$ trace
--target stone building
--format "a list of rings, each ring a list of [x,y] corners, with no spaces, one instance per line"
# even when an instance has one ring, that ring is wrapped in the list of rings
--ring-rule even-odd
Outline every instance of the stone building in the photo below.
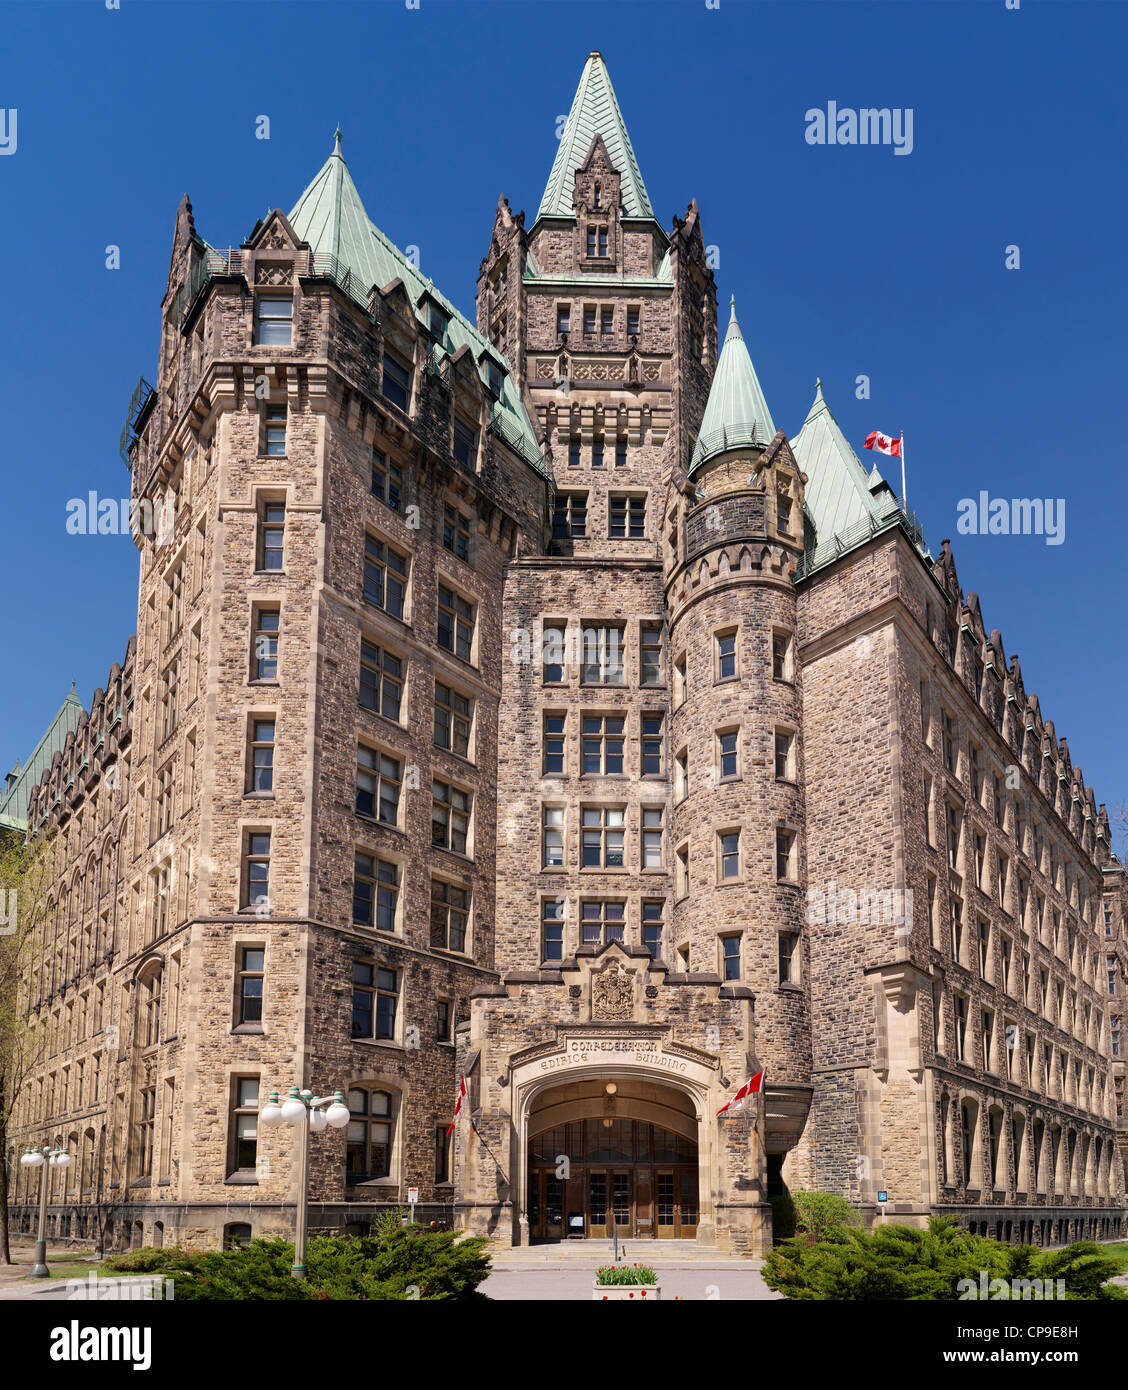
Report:
[[[350,1126],[311,1137],[312,1225],[356,1230],[418,1186],[423,1213],[510,1242],[583,1236],[679,1237],[754,1252],[771,1240],[771,1197],[801,1186],[843,1193],[864,1212],[915,1222],[948,1210],[984,1232],[1042,1243],[1121,1234],[1124,1194],[1116,1087],[1119,1025],[1101,901],[1112,902],[1123,942],[1123,896],[1106,817],[957,572],[947,540],[936,557],[878,469],[866,473],[840,431],[820,389],[794,440],[775,427],[732,305],[718,351],[716,286],[696,201],[667,233],[657,221],[602,57],[590,55],[533,224],[499,200],[471,324],[369,220],[338,146],[288,215],[274,210],[237,249],[218,251],[200,237],[187,199],[177,215],[155,388],[140,385],[126,431],[141,562],[136,638],[27,799],[27,826],[60,856],[45,938],[26,985],[41,1063],[22,1099],[13,1139],[69,1143],[78,1160],[51,1193],[53,1232],[123,1244],[290,1231],[297,1185],[291,1132],[257,1127],[266,1092],[296,1084],[348,1093]],[[763,1070],[763,1096],[717,1114],[750,1074]],[[468,1086],[466,1116],[446,1138],[460,1075]],[[21,1175],[16,1220],[31,1221],[29,1177]]]

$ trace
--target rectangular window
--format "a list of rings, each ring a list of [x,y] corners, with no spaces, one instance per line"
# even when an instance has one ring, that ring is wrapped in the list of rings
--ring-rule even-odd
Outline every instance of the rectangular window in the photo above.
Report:
[[[596,901],[582,901],[581,906],[581,945],[600,945],[610,942],[623,942],[625,929],[625,902],[600,900]]]
[[[955,729],[954,718],[946,711],[941,709],[942,753],[945,769],[954,776],[956,771],[955,758]]]
[[[727,935],[720,938],[721,952],[722,978],[726,981],[740,980],[741,974],[741,935]]]
[[[958,871],[959,865],[959,852],[961,821],[961,815],[958,809],[949,802],[946,802],[946,825],[949,868]]]
[[[570,318],[571,308],[570,304],[558,304],[556,312],[556,328],[557,334],[567,334],[570,330]]]
[[[470,522],[456,508],[445,504],[444,509],[443,538],[443,547],[464,561],[469,561],[470,543]]]
[[[718,873],[718,882],[733,880],[740,878],[740,831],[721,832],[717,837]]]
[[[245,839],[243,880],[244,886],[242,907],[269,909],[269,877],[271,834],[267,832],[248,832]]]
[[[778,942],[778,980],[780,985],[798,983],[799,954],[798,950],[799,936],[794,932],[780,932]]]
[[[434,1134],[435,1146],[435,1184],[443,1184],[451,1181],[450,1162],[451,1139],[453,1135],[448,1132],[448,1127],[444,1125],[435,1126]]]
[[[785,632],[775,631],[772,637],[772,662],[774,679],[788,681],[792,680],[792,640],[790,634]]]
[[[452,1017],[450,1001],[439,999],[436,1003],[436,1019],[435,1040],[441,1042],[449,1042],[451,1038],[451,1029]]]
[[[562,684],[565,679],[564,659],[565,655],[565,629],[561,626],[545,625],[542,630],[542,679],[544,684]]]
[[[594,337],[596,330],[596,306],[592,305],[585,305],[583,311],[583,333],[585,337]],[[589,231],[589,240],[591,235]]]
[[[543,770],[546,775],[563,775],[565,770],[565,716],[545,713],[543,721]]]
[[[474,471],[477,459],[478,439],[477,429],[459,416],[455,415],[453,425],[453,452],[455,460],[463,467],[470,471]]]
[[[625,718],[620,716],[583,715],[582,720],[582,770],[584,775],[622,775],[624,770],[623,761]]]
[[[252,653],[252,680],[277,680],[280,610],[276,608],[260,608],[255,611]]]
[[[473,708],[473,700],[436,680],[434,699],[434,745],[451,751],[463,757],[469,757],[469,746]]]
[[[592,445],[591,462],[592,469],[597,468],[602,469],[604,465],[604,441],[602,435],[597,435],[593,437]]]
[[[616,467],[624,467],[627,462],[627,451],[628,441],[626,436],[621,435],[616,437],[615,456],[615,463]]]
[[[403,480],[401,467],[398,463],[390,460],[379,450],[374,448],[372,453],[370,490],[373,496],[395,511],[401,510]]]
[[[583,867],[623,868],[624,864],[625,813],[623,808],[583,807],[581,813],[582,828],[581,832],[582,852],[581,863]]]
[[[951,941],[951,953],[954,960],[962,963],[963,959],[962,947],[963,943],[963,922],[962,918],[963,904],[961,898],[950,894],[949,899]]]
[[[439,880],[431,879],[431,911],[430,918],[432,946],[456,952],[466,952],[467,928],[470,906],[470,890]]]
[[[161,686],[161,741],[169,737],[176,727],[178,715],[179,677],[179,663],[174,660],[163,674]]]
[[[381,968],[369,962],[355,961],[353,967],[353,984],[351,1037],[362,1039],[394,1039],[398,998],[398,972]]]
[[[579,436],[572,436],[569,440],[569,450],[568,463],[569,467],[579,467],[581,460],[581,442]]]
[[[663,809],[659,807],[643,807],[642,812],[642,844],[641,867],[645,869],[660,869],[663,865]]]
[[[626,316],[627,332],[628,336],[638,336],[640,332],[640,306],[636,305],[628,305],[626,311]]]
[[[720,780],[733,779],[739,777],[739,732],[735,730],[718,733],[716,737],[717,745],[717,760]]]
[[[361,744],[357,751],[356,789],[355,808],[358,814],[376,819],[386,824],[397,825],[402,777],[402,762]]]
[[[259,1105],[259,1077],[238,1077],[233,1079],[232,1151],[230,1167],[232,1172],[252,1173],[256,1170],[258,1109]]]
[[[268,456],[281,457],[286,455],[287,409],[286,404],[266,404],[264,408],[263,425],[264,453]]]
[[[565,811],[563,807],[547,807],[543,807],[542,851],[542,867],[549,868],[564,867],[564,837]]]
[[[354,856],[353,923],[383,931],[396,932],[396,926],[399,888],[399,870],[397,865],[356,851]]]
[[[266,346],[292,346],[293,297],[269,297],[259,296],[255,304],[255,344]]]
[[[921,678],[920,685],[921,736],[924,743],[928,745],[930,728],[930,712],[929,685],[927,679]]]
[[[663,942],[663,921],[664,903],[660,900],[642,902],[642,944],[653,960],[662,958]]]
[[[600,333],[601,337],[609,337],[613,335],[614,331],[614,308],[605,306],[600,309]]]
[[[571,539],[586,537],[587,503],[587,492],[580,493],[558,493],[554,499],[553,512],[553,539]]]
[[[542,903],[542,959],[546,961],[560,961],[563,957],[563,939],[565,912],[565,902],[561,899],[545,899]]]
[[[271,502],[263,505],[260,518],[258,567],[260,571],[279,572],[283,570],[285,517],[285,504],[280,502]]]
[[[411,370],[385,351],[383,355],[382,386],[382,393],[390,402],[406,412],[409,408],[412,374]]]
[[[622,684],[624,680],[624,629],[622,625],[583,628],[583,650],[582,683],[587,684]]]
[[[273,719],[267,720],[253,719],[251,723],[250,752],[247,789],[251,792],[272,792],[275,742],[275,723]]]
[[[797,854],[797,837],[795,831],[780,828],[776,833],[776,866],[777,878],[783,880],[794,880],[798,877]]]
[[[642,714],[640,721],[641,735],[641,772],[643,777],[659,777],[664,775],[664,717],[661,713]]]
[[[260,947],[249,947],[240,949],[238,980],[237,1021],[239,1025],[261,1025],[263,1015],[264,970],[265,950]]]
[[[359,705],[394,721],[399,723],[403,690],[403,662],[385,649],[362,638],[360,660]]]
[[[433,301],[427,301],[427,325],[428,333],[434,341],[440,344],[444,342],[449,320],[447,313],[437,304]]]
[[[471,793],[434,778],[432,786],[432,845],[463,854],[467,853],[468,836],[471,808]]]
[[[786,781],[795,781],[794,753],[795,743],[795,737],[793,733],[781,730],[776,730],[774,736],[774,746],[775,776],[777,780]]]
[[[375,537],[367,535],[365,541],[363,581],[363,598],[394,618],[402,620],[404,616],[409,559]]]
[[[645,520],[646,512],[646,496],[612,494],[609,503],[609,534],[611,538],[645,539],[646,534]]]
[[[966,1049],[968,1014],[968,1002],[967,997],[956,993],[953,997],[957,1061],[967,1061]]]
[[[717,634],[715,638],[716,679],[723,680],[734,678],[737,673],[736,643],[737,637],[736,629],[728,632]]]
[[[640,629],[640,684],[645,685],[658,685],[662,683],[662,629],[655,625],[641,624]]]
[[[437,637],[438,645],[469,664],[471,660],[475,620],[476,605],[448,587],[440,584],[438,588],[437,621]]]
[[[689,845],[684,845],[676,851],[677,865],[677,893],[679,897],[687,897],[690,891]]]

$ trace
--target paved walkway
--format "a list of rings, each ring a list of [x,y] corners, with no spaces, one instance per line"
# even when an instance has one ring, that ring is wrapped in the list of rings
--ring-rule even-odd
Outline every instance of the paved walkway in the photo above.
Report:
[[[702,1260],[686,1262],[650,1261],[658,1274],[663,1301],[678,1299],[687,1301],[736,1300],[764,1301],[783,1298],[767,1287],[759,1272],[761,1262],[757,1260],[726,1260],[713,1263]],[[595,1269],[601,1261],[582,1262],[569,1260],[553,1266],[541,1262],[523,1265],[510,1261],[495,1265],[494,1271],[480,1287],[480,1291],[490,1298],[501,1301],[591,1301]]]

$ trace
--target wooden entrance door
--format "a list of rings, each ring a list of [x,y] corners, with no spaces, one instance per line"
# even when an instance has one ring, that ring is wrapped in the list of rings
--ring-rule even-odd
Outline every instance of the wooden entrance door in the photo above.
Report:
[[[630,1169],[614,1169],[592,1168],[587,1171],[587,1233],[593,1237],[611,1237],[616,1230],[621,1238],[635,1235],[635,1216],[633,1194],[633,1176]]]

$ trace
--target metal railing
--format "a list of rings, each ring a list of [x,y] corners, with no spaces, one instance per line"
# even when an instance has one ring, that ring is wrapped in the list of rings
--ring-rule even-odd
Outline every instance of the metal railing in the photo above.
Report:
[[[737,422],[698,436],[694,452],[694,462],[699,464],[708,458],[732,448],[753,445],[764,447],[770,443],[770,438],[763,438],[763,430],[757,420],[747,422]]]
[[[883,517],[869,516],[856,525],[807,547],[797,566],[794,578],[797,582],[823,565],[831,562],[870,538],[897,525],[901,528],[920,552],[925,550],[924,528],[914,513],[907,509],[894,509]]]
[[[127,417],[119,439],[119,454],[125,466],[131,466],[129,452],[137,438],[136,423],[151,399],[155,394],[154,388],[141,376],[132,394],[127,413]]]
[[[505,419],[499,407],[495,406],[491,410],[489,422],[487,428],[488,432],[502,439],[510,448],[538,471],[544,472],[547,467],[544,452],[534,449],[518,430]]]

